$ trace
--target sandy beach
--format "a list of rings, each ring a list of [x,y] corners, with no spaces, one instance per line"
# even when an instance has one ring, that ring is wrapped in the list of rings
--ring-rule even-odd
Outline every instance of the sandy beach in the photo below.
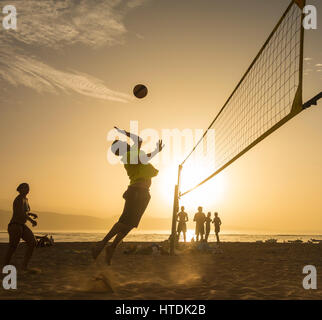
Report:
[[[321,299],[322,290],[318,287],[322,282],[322,246],[313,244],[263,243],[222,243],[219,251],[212,242],[209,251],[202,252],[195,249],[192,244],[181,244],[176,256],[142,254],[129,254],[123,253],[134,246],[139,246],[143,249],[152,245],[148,243],[133,243],[125,242],[118,248],[111,266],[105,266],[102,256],[98,263],[94,264],[91,258],[90,251],[92,243],[57,243],[51,248],[36,248],[30,267],[37,269],[35,273],[18,273],[18,289],[9,291],[0,288],[0,299],[162,299]],[[317,267],[318,290],[303,290],[302,281],[305,276],[302,272],[303,267],[310,264]],[[24,244],[21,243],[12,263],[18,266],[23,254]],[[6,248],[6,244],[0,244],[0,259],[2,259]],[[113,292],[109,289],[107,284],[111,284]]]

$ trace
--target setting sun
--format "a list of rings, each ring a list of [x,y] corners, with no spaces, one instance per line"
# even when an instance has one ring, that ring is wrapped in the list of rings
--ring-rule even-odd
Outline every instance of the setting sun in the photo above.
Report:
[[[211,211],[215,210],[214,206],[219,202],[221,202],[225,196],[227,186],[227,182],[223,175],[219,174],[218,176],[190,193],[181,197],[180,200],[180,206],[183,205],[190,213],[196,211],[198,206],[203,206],[205,211]],[[178,169],[177,165],[178,161],[174,161],[173,164],[168,166],[163,169],[160,175],[160,190],[162,198],[169,204],[172,204],[174,187],[177,182]],[[193,165],[183,171],[182,170],[180,191],[183,192],[193,187],[197,184],[200,177],[207,177],[207,174],[211,173],[211,168],[203,166]]]

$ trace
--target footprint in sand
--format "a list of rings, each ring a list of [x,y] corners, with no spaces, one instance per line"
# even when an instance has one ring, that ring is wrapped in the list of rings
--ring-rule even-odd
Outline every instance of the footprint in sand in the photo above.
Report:
[[[100,273],[89,279],[85,285],[85,287],[82,291],[92,292],[99,293],[114,293],[114,291],[110,277],[110,275],[107,275],[103,273]]]

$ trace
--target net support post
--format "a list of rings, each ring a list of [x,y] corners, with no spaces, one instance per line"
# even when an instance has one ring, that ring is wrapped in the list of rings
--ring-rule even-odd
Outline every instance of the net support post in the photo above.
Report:
[[[175,184],[174,197],[173,205],[172,224],[170,240],[170,255],[174,255],[174,251],[176,240],[176,236],[177,214],[179,210],[179,197],[180,179],[182,166],[180,165],[178,168],[178,180],[176,186]]]

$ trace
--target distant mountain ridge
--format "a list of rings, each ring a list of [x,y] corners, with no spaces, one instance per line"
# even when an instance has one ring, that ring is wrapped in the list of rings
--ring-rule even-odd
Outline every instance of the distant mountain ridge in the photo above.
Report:
[[[107,218],[103,218],[87,216],[83,215],[74,215],[57,213],[49,212],[35,212],[39,215],[37,230],[41,231],[42,230],[73,230],[77,231],[82,230],[102,230],[110,228],[118,219],[116,216]],[[171,219],[157,218],[146,216],[141,219],[140,228],[142,230],[170,230],[171,224]],[[5,231],[13,213],[5,210],[0,210],[0,230]]]

